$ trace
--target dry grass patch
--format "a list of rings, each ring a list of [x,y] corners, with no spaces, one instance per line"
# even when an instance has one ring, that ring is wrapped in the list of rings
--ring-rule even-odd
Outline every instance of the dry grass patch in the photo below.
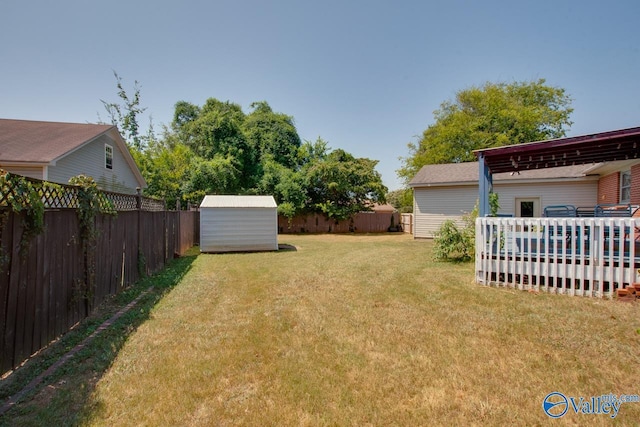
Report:
[[[543,396],[553,391],[584,397],[609,393],[639,393],[637,365],[640,349],[638,305],[480,287],[473,283],[473,264],[434,263],[431,259],[432,243],[398,235],[365,236],[324,235],[320,236],[280,236],[281,242],[296,246],[297,250],[272,253],[200,255],[181,283],[157,305],[146,322],[131,337],[97,387],[90,404],[85,409],[85,425],[537,425],[550,421],[541,408]],[[612,423],[605,415],[567,415],[554,423],[563,425]],[[640,404],[624,404],[614,423],[632,425],[640,418]]]

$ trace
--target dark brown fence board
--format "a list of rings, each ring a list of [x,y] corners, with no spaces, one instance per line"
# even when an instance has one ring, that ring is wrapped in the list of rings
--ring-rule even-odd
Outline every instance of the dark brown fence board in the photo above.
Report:
[[[0,231],[2,234],[0,241],[2,259],[0,275],[0,332],[4,332],[8,327],[7,321],[9,306],[10,282],[10,256],[12,248],[13,233],[7,231],[13,230],[13,215],[8,214],[4,229]],[[9,350],[10,346],[8,342],[9,337],[4,333],[0,337],[0,370],[4,371],[11,368],[12,361],[7,356],[11,354]]]
[[[50,282],[49,284],[50,265],[50,251],[46,250],[47,246],[47,232],[38,237],[42,240],[39,246],[39,251],[38,256],[41,261],[41,266],[39,274],[40,293],[38,299],[37,320],[38,338],[37,340],[38,348],[42,348],[48,344],[47,337],[48,322],[47,321],[49,304],[48,303]],[[45,222],[45,228],[47,225],[46,220]]]
[[[398,226],[401,216],[397,213],[385,212],[357,213],[352,220],[337,221],[332,219],[328,219],[324,216],[319,214],[313,214],[302,216],[296,216],[290,220],[283,216],[278,216],[278,229],[280,233],[347,233],[351,232],[362,233],[376,233],[387,232],[391,224],[391,218],[394,217],[394,226]]]
[[[198,240],[199,212],[123,211],[114,216],[101,214],[96,217],[97,238],[85,262],[76,209],[45,210],[45,231],[30,242],[27,254],[20,256],[20,242],[22,234],[21,216],[10,211],[0,235],[0,246],[7,262],[0,267],[0,371],[5,372],[14,368],[36,351],[48,344],[91,313],[92,309],[106,298],[139,280],[139,255],[144,255],[146,274],[152,274],[161,270],[175,254],[183,254]],[[95,286],[91,294],[86,288],[87,260],[95,271]]]
[[[9,288],[7,318],[7,338],[5,343],[9,352],[7,356],[9,363],[14,364],[16,358],[19,354],[19,350],[16,345],[17,337],[22,333],[22,327],[18,320],[19,313],[21,315],[19,293],[20,295],[21,278],[20,257],[18,253],[19,249],[15,243],[11,248],[11,273],[9,283]],[[19,221],[13,221],[11,225],[14,236],[21,236],[23,230],[19,225]]]
[[[26,353],[27,357],[36,351],[32,350],[34,338],[34,326],[35,306],[37,290],[36,291],[37,281],[37,271],[38,267],[37,258],[37,244],[31,244],[29,252],[26,259],[27,271],[25,285],[25,294],[26,298],[25,305],[25,320],[23,340],[24,352]],[[36,238],[32,240],[38,240]]]

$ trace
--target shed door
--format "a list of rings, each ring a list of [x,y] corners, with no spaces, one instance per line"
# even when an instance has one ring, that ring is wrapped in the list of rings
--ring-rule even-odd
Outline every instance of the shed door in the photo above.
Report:
[[[527,198],[516,198],[515,201],[516,205],[515,207],[516,217],[527,217],[531,218],[536,217],[536,218],[541,216],[540,199],[539,197]]]

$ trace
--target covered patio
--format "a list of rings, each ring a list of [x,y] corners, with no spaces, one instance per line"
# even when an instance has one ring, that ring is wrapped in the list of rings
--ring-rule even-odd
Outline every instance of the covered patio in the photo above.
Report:
[[[580,210],[571,206],[548,207],[544,218],[505,218],[489,217],[489,194],[492,188],[492,174],[503,172],[517,173],[522,170],[607,162],[640,160],[640,127],[601,133],[475,151],[479,161],[479,217],[476,223],[476,282],[480,284],[506,286],[583,296],[610,297],[617,291],[640,281],[640,213],[637,192],[632,194],[630,203],[581,207],[583,215],[579,215]],[[639,177],[632,177],[631,188],[640,187]]]

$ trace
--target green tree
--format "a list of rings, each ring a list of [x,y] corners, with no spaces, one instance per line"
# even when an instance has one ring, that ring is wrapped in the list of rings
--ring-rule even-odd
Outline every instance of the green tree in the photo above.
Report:
[[[337,220],[349,219],[358,212],[370,210],[373,203],[383,203],[388,190],[382,183],[381,175],[374,169],[378,161],[365,158],[356,158],[340,148],[331,152],[325,157],[311,163],[306,167],[307,193],[309,197],[309,206],[312,210],[322,212],[329,218],[333,218]]]
[[[254,186],[258,172],[258,156],[248,143],[242,127],[246,116],[239,105],[228,101],[224,102],[210,97],[201,108],[183,101],[176,103],[172,129],[177,139],[188,146],[198,157],[212,162],[207,165],[199,162],[198,167],[205,167],[197,171],[202,172],[210,166],[216,165],[220,172],[229,171],[234,175],[224,178],[219,178],[213,188],[217,188],[217,195],[222,191],[232,193],[243,193],[248,191]],[[195,184],[195,188],[200,188],[201,183]],[[197,173],[190,176],[196,180]]]
[[[112,124],[117,126],[131,149],[138,151],[142,151],[151,138],[153,140],[153,127],[151,121],[146,138],[140,131],[139,116],[144,113],[147,109],[140,106],[141,97],[140,88],[138,81],[134,81],[134,91],[131,97],[124,88],[123,81],[116,71],[112,71],[117,81],[118,96],[123,103],[101,101],[109,116]]]
[[[260,163],[267,155],[272,160],[287,167],[292,168],[296,166],[298,150],[301,145],[301,141],[294,124],[292,117],[284,114],[274,112],[266,101],[251,103],[252,112],[246,116],[242,127],[251,149],[258,155]]]
[[[532,82],[496,83],[486,83],[480,87],[473,87],[457,92],[455,100],[442,102],[439,110],[434,112],[435,123],[429,126],[423,133],[417,144],[409,143],[410,156],[401,159],[404,164],[397,174],[407,182],[425,165],[431,164],[475,161],[474,150],[563,137],[571,125],[570,116],[573,110],[570,106],[571,98],[566,94],[564,89],[549,86],[543,78]]]
[[[190,163],[190,169],[186,180],[182,188],[183,199],[198,205],[206,194],[236,194],[240,184],[242,173],[232,155],[224,156],[221,154],[217,154],[211,159],[207,159],[199,157],[194,158]]]
[[[406,188],[404,189],[400,189],[389,192],[386,196],[387,202],[389,203],[401,213],[408,213],[413,212],[413,190],[410,188]]]
[[[301,170],[295,170],[287,167],[279,163],[272,159],[268,158],[263,161],[263,167],[264,171],[261,180],[258,184],[256,192],[260,194],[268,194],[273,195],[278,204],[278,212],[286,217],[291,218],[297,214],[301,213],[306,209],[307,194],[304,176]]]
[[[184,144],[173,141],[169,138],[160,143],[154,144],[141,153],[136,153],[135,158],[148,185],[144,194],[165,200],[169,209],[173,208],[178,200],[183,206],[182,188],[190,176],[191,166],[194,156],[193,152]]]

